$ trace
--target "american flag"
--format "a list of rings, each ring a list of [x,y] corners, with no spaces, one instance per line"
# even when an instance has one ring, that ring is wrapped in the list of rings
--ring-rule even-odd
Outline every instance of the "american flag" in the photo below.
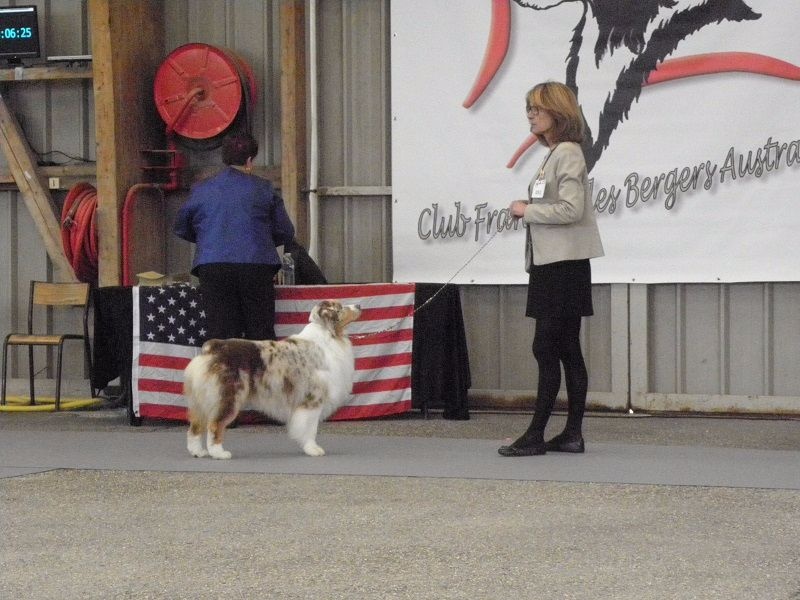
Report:
[[[369,418],[402,413],[411,409],[411,376],[415,284],[367,284],[329,286],[277,286],[276,291],[276,334],[279,339],[299,332],[307,324],[310,311],[321,300],[338,300],[346,304],[360,304],[362,311],[361,318],[347,327],[353,344],[356,369],[351,400],[332,416],[332,420]],[[186,420],[186,401],[182,394],[184,368],[206,340],[205,315],[198,290],[186,283],[161,287],[133,287],[133,343],[132,384],[134,413],[141,417]]]

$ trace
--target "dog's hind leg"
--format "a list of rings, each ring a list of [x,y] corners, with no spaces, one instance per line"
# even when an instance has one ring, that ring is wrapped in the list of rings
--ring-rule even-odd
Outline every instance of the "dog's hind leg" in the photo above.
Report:
[[[231,452],[224,450],[222,445],[226,426],[235,419],[239,411],[239,404],[236,398],[237,392],[241,393],[240,389],[235,391],[232,389],[223,391],[220,401],[219,411],[217,417],[208,423],[207,432],[207,442],[208,452],[211,457],[217,459],[230,459],[232,456]]]
[[[218,459],[230,459],[232,456],[231,452],[224,449],[222,445],[225,428],[225,424],[215,421],[216,422],[209,423],[207,431],[207,441],[208,453],[211,458]]]
[[[189,415],[190,423],[189,428],[187,431],[187,449],[192,456],[199,457],[204,457],[208,455],[208,453],[203,447],[203,439],[202,434],[205,428],[205,424],[194,416],[190,410]]]
[[[187,448],[190,454],[195,457],[204,457],[208,454],[203,445],[203,439],[202,435],[206,428],[206,416],[201,403],[201,399],[197,397],[195,388],[192,384],[191,376],[187,376],[184,386],[184,394],[188,401],[188,413],[189,427],[187,431]]]
[[[313,456],[322,456],[326,452],[316,442],[316,437],[321,410],[321,407],[313,408],[301,408],[296,409],[292,414],[287,424],[288,433],[291,438],[298,442],[306,455]]]

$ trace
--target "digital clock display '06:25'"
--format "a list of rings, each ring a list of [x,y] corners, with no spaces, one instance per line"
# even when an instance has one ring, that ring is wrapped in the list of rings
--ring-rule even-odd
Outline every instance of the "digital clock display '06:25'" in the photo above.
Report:
[[[23,39],[32,38],[33,35],[31,27],[19,27],[17,28],[0,28],[0,39]]]

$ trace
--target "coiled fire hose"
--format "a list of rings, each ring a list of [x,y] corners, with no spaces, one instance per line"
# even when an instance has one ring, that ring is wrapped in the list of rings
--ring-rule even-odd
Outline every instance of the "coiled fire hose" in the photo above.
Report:
[[[98,250],[96,220],[97,198],[97,191],[91,184],[83,182],[77,184],[71,188],[65,199],[61,214],[61,230],[62,244],[66,257],[79,281],[91,283],[97,281],[98,271]]]

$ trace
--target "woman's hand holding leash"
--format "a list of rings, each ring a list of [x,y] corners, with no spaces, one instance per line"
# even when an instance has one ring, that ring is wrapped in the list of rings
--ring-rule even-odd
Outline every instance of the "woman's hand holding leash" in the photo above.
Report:
[[[524,216],[525,208],[529,202],[522,200],[516,200],[511,203],[509,208],[511,213],[514,217],[520,218]]]

